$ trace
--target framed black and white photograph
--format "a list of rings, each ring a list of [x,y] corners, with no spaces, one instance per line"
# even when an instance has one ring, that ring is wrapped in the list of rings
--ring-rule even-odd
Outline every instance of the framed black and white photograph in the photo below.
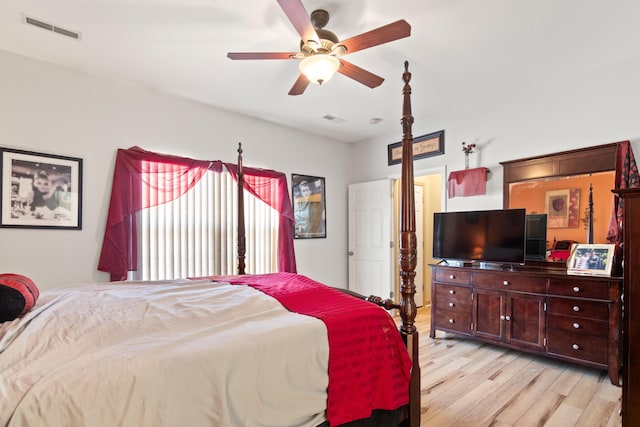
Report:
[[[570,257],[567,262],[567,274],[589,275],[610,276],[612,269],[615,244],[575,244],[572,248]]]
[[[0,147],[0,174],[2,183],[0,187],[0,226],[5,227],[81,229],[82,205],[82,159],[78,158],[19,150]]]
[[[294,238],[298,239],[317,238],[326,238],[325,197],[325,179],[320,177],[310,176],[306,175],[292,174],[292,202],[295,220],[294,233]]]

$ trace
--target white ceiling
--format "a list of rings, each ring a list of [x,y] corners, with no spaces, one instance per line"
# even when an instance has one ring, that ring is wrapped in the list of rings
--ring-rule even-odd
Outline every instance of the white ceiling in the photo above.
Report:
[[[380,87],[371,89],[340,74],[322,86],[310,84],[303,96],[286,95],[298,75],[296,60],[232,61],[225,56],[228,51],[296,51],[300,45],[298,35],[275,0],[1,0],[0,5],[0,49],[96,75],[159,90],[229,110],[354,143],[381,134],[400,134],[401,99],[403,62],[408,59],[412,75],[414,115],[429,116],[444,112],[451,114],[488,103],[498,103],[516,95],[523,97],[550,87],[563,87],[582,75],[584,70],[615,66],[638,57],[640,49],[640,2],[635,0],[302,0],[307,12],[323,7],[332,15],[327,27],[342,40],[403,18],[412,25],[411,37],[350,54],[345,59],[386,79]],[[82,33],[80,42],[23,23],[22,14]],[[345,120],[340,124],[322,118],[328,114]],[[383,119],[378,125],[369,123],[374,118]]]

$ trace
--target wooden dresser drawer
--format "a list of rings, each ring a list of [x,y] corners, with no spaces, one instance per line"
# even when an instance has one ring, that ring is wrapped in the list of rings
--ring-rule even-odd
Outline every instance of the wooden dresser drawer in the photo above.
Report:
[[[604,321],[608,321],[609,317],[609,303],[605,302],[587,301],[579,299],[549,297],[547,303],[547,311],[550,313],[587,318]]]
[[[438,329],[449,330],[466,334],[471,334],[471,313],[467,312],[455,311],[436,309],[435,325]]]
[[[443,284],[437,284],[435,288],[435,302],[438,309],[459,310],[466,310],[470,312],[471,308],[471,288],[462,286]]]
[[[435,281],[440,282],[462,284],[470,284],[471,280],[471,273],[467,271],[454,269],[436,269],[435,274]]]
[[[608,337],[608,330],[609,326],[607,321],[589,319],[587,318],[580,318],[555,314],[548,314],[547,318],[549,331],[558,330],[567,331],[565,332],[587,335],[591,335],[606,338]]]
[[[584,298],[607,300],[609,299],[609,282],[605,280],[600,281],[592,280],[582,280],[579,278],[567,278],[562,280],[550,278],[549,283],[549,287],[547,292],[552,295],[560,295]]]
[[[473,278],[474,286],[485,288],[534,293],[545,293],[546,289],[546,278],[521,276],[517,274],[481,273],[474,273]]]
[[[548,351],[551,353],[572,358],[596,363],[606,365],[608,360],[608,340],[605,338],[583,335],[557,330],[550,330],[548,333]]]

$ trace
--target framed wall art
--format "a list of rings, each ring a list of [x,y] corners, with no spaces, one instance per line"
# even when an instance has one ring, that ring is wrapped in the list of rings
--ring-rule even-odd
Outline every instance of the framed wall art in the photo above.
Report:
[[[292,174],[292,202],[294,213],[295,222],[294,231],[294,238],[298,239],[317,238],[326,238],[325,182],[325,178],[305,175]]]
[[[439,131],[417,137],[414,138],[412,147],[413,149],[413,160],[444,154],[444,130]],[[388,165],[400,164],[402,160],[402,141],[388,145]]]
[[[0,227],[6,227],[70,229],[80,230],[82,226],[82,159],[70,157],[0,147],[0,175],[1,179],[0,192]]]
[[[576,228],[579,224],[579,213],[580,191],[579,187],[574,189],[564,189],[547,191],[545,195],[545,212],[548,216],[548,228]]]
[[[567,262],[567,274],[606,276],[611,276],[615,244],[575,244],[572,248],[571,254]]]

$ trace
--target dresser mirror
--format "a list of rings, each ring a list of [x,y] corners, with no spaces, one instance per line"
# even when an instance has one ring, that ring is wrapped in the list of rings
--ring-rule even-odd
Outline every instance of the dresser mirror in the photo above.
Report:
[[[528,215],[546,215],[546,256],[543,263],[565,264],[567,253],[559,250],[566,247],[566,242],[589,243],[606,243],[606,237],[613,205],[614,196],[611,191],[615,186],[616,151],[617,143],[598,146],[503,162],[503,208],[525,208]]]

